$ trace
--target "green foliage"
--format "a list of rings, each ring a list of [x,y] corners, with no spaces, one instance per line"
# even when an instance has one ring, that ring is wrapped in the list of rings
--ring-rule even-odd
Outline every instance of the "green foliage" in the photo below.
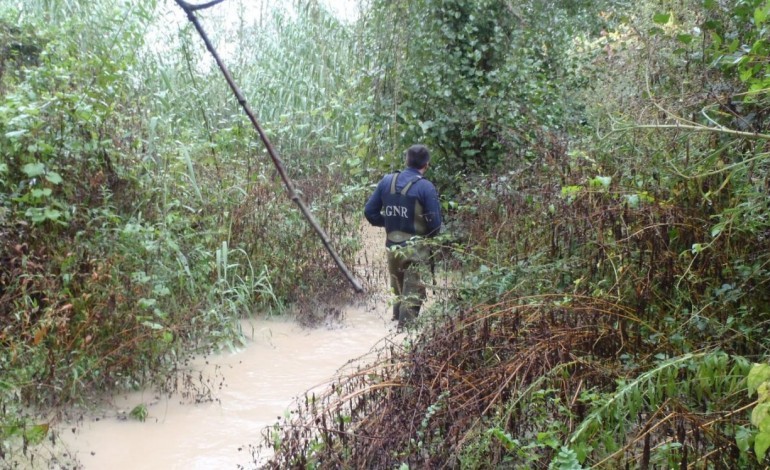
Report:
[[[722,400],[736,395],[745,385],[743,378],[748,368],[748,362],[742,357],[729,358],[726,354],[719,352],[694,355],[690,354],[662,361],[654,368],[639,375],[629,382],[620,383],[617,390],[604,397],[587,396],[590,405],[593,409],[573,432],[568,443],[578,449],[589,443],[602,443],[608,452],[613,453],[618,449],[630,423],[634,422],[637,416],[656,410],[663,410],[670,401],[695,400],[705,404],[704,408],[709,411],[730,406]],[[664,453],[668,451],[670,447],[662,447],[657,450]]]
[[[281,312],[284,306],[314,297],[318,292],[334,293],[343,286],[316,239],[270,175],[269,167],[222,80],[197,62],[202,56],[190,31],[168,35],[167,13],[154,2],[28,2],[20,6],[0,6],[0,225],[0,365],[4,373],[0,388],[0,426],[40,427],[24,410],[50,406],[64,407],[115,388],[166,387],[179,361],[192,351],[235,347],[243,342],[238,319],[259,312]],[[358,199],[354,193],[338,197],[339,178],[356,167],[323,160],[336,153],[359,123],[344,91],[335,105],[322,100],[327,89],[343,88],[348,79],[342,47],[350,43],[344,30],[328,16],[313,23],[311,16],[285,20],[284,29],[270,31],[281,42],[270,52],[290,65],[322,38],[340,55],[320,69],[311,61],[289,73],[313,75],[313,103],[302,103],[307,81],[293,84],[294,108],[270,117],[269,125],[291,135],[284,147],[296,158],[290,170],[300,176],[299,185],[346,257],[352,257],[356,222],[339,223],[339,212]],[[25,438],[21,456],[2,433],[0,460],[26,458],[26,445],[39,442],[34,432]],[[263,110],[280,110],[285,95],[264,99],[263,89],[250,89]],[[271,77],[270,87],[289,86],[281,76],[260,70]],[[307,119],[315,127],[302,134],[299,119]],[[243,44],[263,52],[265,43]],[[143,420],[142,409],[135,409],[131,416]],[[327,127],[331,118],[341,124]]]
[[[371,127],[388,146],[378,152],[379,160],[393,165],[392,157],[384,158],[383,154],[396,155],[413,142],[421,141],[429,145],[439,157],[433,165],[446,192],[455,192],[460,174],[489,171],[522,157],[530,159],[541,129],[563,128],[565,121],[576,117],[567,99],[579,77],[578,61],[570,56],[572,42],[577,38],[599,33],[601,2],[552,2],[546,5],[538,2],[526,2],[515,5],[500,1],[427,0],[418,2],[374,2],[366,22],[366,47],[371,56],[365,84],[376,91],[369,108]]]
[[[703,25],[710,34],[711,42],[709,52],[715,64],[727,72],[735,74],[746,87],[744,98],[746,102],[753,103],[764,101],[767,90],[770,86],[770,80],[767,76],[767,58],[770,53],[770,46],[767,27],[768,16],[770,12],[770,4],[763,0],[748,0],[722,6],[716,2],[706,1],[704,5],[710,17]]]
[[[141,404],[137,405],[130,411],[129,416],[134,419],[141,422],[145,421],[148,415],[148,410],[145,404]]]
[[[749,398],[757,393],[758,397],[756,406],[753,409],[751,415],[751,424],[756,427],[758,432],[753,436],[754,442],[754,450],[758,462],[762,464],[768,448],[770,448],[770,365],[766,364],[754,364],[748,373],[747,377]],[[743,446],[742,450],[745,451],[747,446]]]
[[[549,466],[549,470],[580,470],[584,469],[578,460],[577,453],[569,448],[564,447],[559,450],[557,455]]]
[[[455,458],[468,468],[480,468],[491,459],[503,465],[561,468],[620,466],[631,461],[655,465],[751,466],[763,462],[770,444],[767,365],[748,366],[767,357],[770,208],[766,144],[770,3],[764,0],[660,2],[533,2],[423,0],[372,2],[358,29],[349,29],[310,1],[298,15],[284,10],[256,21],[217,28],[216,44],[227,44],[233,71],[288,164],[292,177],[346,259],[353,259],[367,173],[401,165],[400,150],[419,140],[431,146],[448,219],[448,234],[433,240],[442,265],[458,270],[446,321],[481,312],[457,334],[473,333],[467,351],[452,350],[450,372],[484,370],[511,360],[512,367],[478,379],[495,387],[466,410],[451,403],[474,392],[430,389],[442,376],[428,377],[413,390],[437,392],[423,401],[407,387],[376,399],[403,401],[414,416],[413,433],[383,453],[425,463]],[[170,28],[156,2],[31,1],[0,8],[0,370],[0,454],[42,442],[48,426],[24,411],[35,404],[63,406],[96,390],[144,386],[192,348],[235,347],[240,340],[237,318],[259,310],[280,311],[291,304],[303,312],[316,311],[316,297],[339,298],[340,279],[311,230],[285,197],[246,121],[189,27]],[[329,434],[310,441],[309,457],[294,455],[292,462],[313,462],[335,450]],[[478,411],[465,435],[447,419]],[[437,356],[422,342],[428,353],[411,374],[425,374]],[[351,409],[346,409],[339,426],[356,425]],[[531,314],[523,323],[507,324],[523,309]],[[140,406],[130,415],[144,420],[147,409]],[[205,19],[220,26],[227,13]],[[145,37],[165,47],[146,47]]]
[[[434,377],[428,373],[449,347],[447,337],[427,327],[421,345],[431,357],[403,375],[403,383],[418,381],[422,397],[451,370],[481,374],[491,362],[514,363],[497,378],[491,399],[507,398],[497,405],[468,406],[469,414],[483,410],[455,441],[440,427],[444,442],[433,444],[431,458],[477,468],[490,461],[513,468],[534,466],[615,468],[626,466],[759,468],[768,450],[765,366],[749,370],[751,361],[765,361],[770,349],[766,333],[768,317],[768,164],[767,47],[768,2],[758,0],[734,2],[701,1],[614,3],[594,17],[589,13],[544,35],[550,25],[535,6],[527,11],[542,39],[532,38],[517,15],[486,19],[467,2],[376,2],[367,23],[373,59],[367,73],[374,90],[370,111],[385,143],[377,157],[420,139],[433,146],[452,198],[446,202],[448,234],[435,241],[444,265],[455,270],[446,320],[434,328],[440,332],[460,330],[475,341],[456,355],[462,367],[448,360]],[[432,405],[407,391],[385,396],[368,416],[367,427],[396,414],[394,404],[419,402],[419,417]],[[514,125],[488,108],[478,92],[485,86],[506,109],[519,112]],[[497,335],[532,346],[523,353],[488,345]],[[550,305],[543,324],[525,313],[534,305]],[[486,71],[472,55],[489,46],[492,68]],[[411,365],[415,352],[393,353],[395,363]],[[571,4],[558,2],[548,9],[558,20]],[[395,438],[389,441],[391,456],[405,451]],[[366,453],[367,445],[358,441],[346,448]],[[490,133],[476,133],[481,114]],[[428,466],[429,457],[412,453],[409,457]],[[507,87],[495,88],[497,76],[504,76]],[[612,317],[612,326],[589,322]],[[751,404],[743,390],[761,397]],[[384,158],[367,164],[386,167]],[[488,11],[495,11],[495,2],[485,2]],[[467,416],[457,412],[453,425]],[[518,100],[505,101],[515,91]]]

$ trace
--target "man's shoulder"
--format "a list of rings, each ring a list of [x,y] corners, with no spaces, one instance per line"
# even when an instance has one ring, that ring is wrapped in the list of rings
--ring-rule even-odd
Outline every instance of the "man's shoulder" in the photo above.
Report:
[[[394,173],[388,173],[384,175],[383,175],[379,181],[378,185],[381,186],[385,185],[390,183],[391,179],[394,175]]]
[[[433,198],[437,197],[438,192],[434,184],[429,180],[423,177],[419,181],[415,183],[415,189],[420,196],[427,198]]]
[[[431,188],[435,190],[436,188],[433,182],[425,177],[421,177],[419,181],[421,185],[422,186],[426,188]]]

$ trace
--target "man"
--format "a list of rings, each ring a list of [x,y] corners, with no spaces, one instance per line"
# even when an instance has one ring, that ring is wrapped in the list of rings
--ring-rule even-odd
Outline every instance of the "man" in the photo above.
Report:
[[[430,256],[429,248],[419,243],[419,237],[430,237],[438,235],[442,222],[440,205],[436,187],[423,177],[429,166],[430,156],[427,146],[416,144],[408,149],[405,157],[406,169],[384,176],[367,202],[364,209],[366,219],[374,226],[385,227],[388,265],[391,286],[398,297],[393,309],[393,320],[398,320],[398,327],[402,328],[415,319],[426,296],[426,289],[420,278],[419,267],[427,262]]]

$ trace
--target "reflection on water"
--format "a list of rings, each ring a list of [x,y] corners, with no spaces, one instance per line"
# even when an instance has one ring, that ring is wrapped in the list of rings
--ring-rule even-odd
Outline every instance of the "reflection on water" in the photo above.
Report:
[[[106,411],[106,417],[98,420],[88,419],[74,433],[62,432],[61,437],[86,469],[215,469],[253,466],[247,444],[258,444],[263,428],[274,423],[279,415],[283,415],[294,398],[315,387],[321,387],[347,362],[366,353],[394,327],[386,315],[386,304],[380,303],[378,307],[347,308],[343,322],[330,328],[303,329],[290,320],[282,319],[252,320],[244,324],[244,332],[253,338],[242,352],[212,357],[197,366],[213,389],[214,402],[200,404],[180,403],[181,397],[157,398],[150,392],[117,396],[113,400],[114,407]],[[148,414],[145,422],[122,418],[137,405],[146,403]]]

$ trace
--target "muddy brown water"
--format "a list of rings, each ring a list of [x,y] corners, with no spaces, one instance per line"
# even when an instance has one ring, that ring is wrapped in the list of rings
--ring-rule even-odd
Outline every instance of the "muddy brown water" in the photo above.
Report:
[[[378,291],[367,303],[344,308],[342,321],[312,329],[303,328],[289,318],[277,317],[244,321],[243,330],[249,341],[243,350],[196,360],[192,365],[193,375],[211,386],[214,401],[196,404],[178,395],[160,396],[150,391],[115,395],[93,415],[76,424],[67,424],[59,435],[69,454],[75,457],[85,470],[198,469],[255,468],[248,446],[260,443],[264,428],[273,424],[289,410],[294,400],[309,390],[327,386],[335,374],[353,366],[351,361],[362,357],[393,330],[382,273],[385,269],[380,243],[370,243],[364,250],[356,271],[373,273],[367,283]],[[132,408],[141,404],[147,405],[147,416],[144,422],[126,417]],[[376,236],[368,240],[382,240]]]
[[[62,436],[69,450],[86,469],[208,469],[254,467],[247,444],[257,444],[264,428],[272,424],[287,411],[293,400],[309,389],[324,387],[339,369],[344,367],[350,360],[364,355],[392,329],[392,324],[376,312],[365,307],[348,308],[346,319],[339,325],[306,330],[287,319],[260,320],[244,325],[249,331],[253,325],[254,337],[242,352],[209,357],[206,363],[193,364],[213,386],[214,402],[195,404],[177,395],[159,397],[151,392],[140,392],[115,396],[99,418],[86,418],[73,433],[64,432]],[[145,422],[124,418],[132,408],[142,403],[147,404],[148,415]]]

